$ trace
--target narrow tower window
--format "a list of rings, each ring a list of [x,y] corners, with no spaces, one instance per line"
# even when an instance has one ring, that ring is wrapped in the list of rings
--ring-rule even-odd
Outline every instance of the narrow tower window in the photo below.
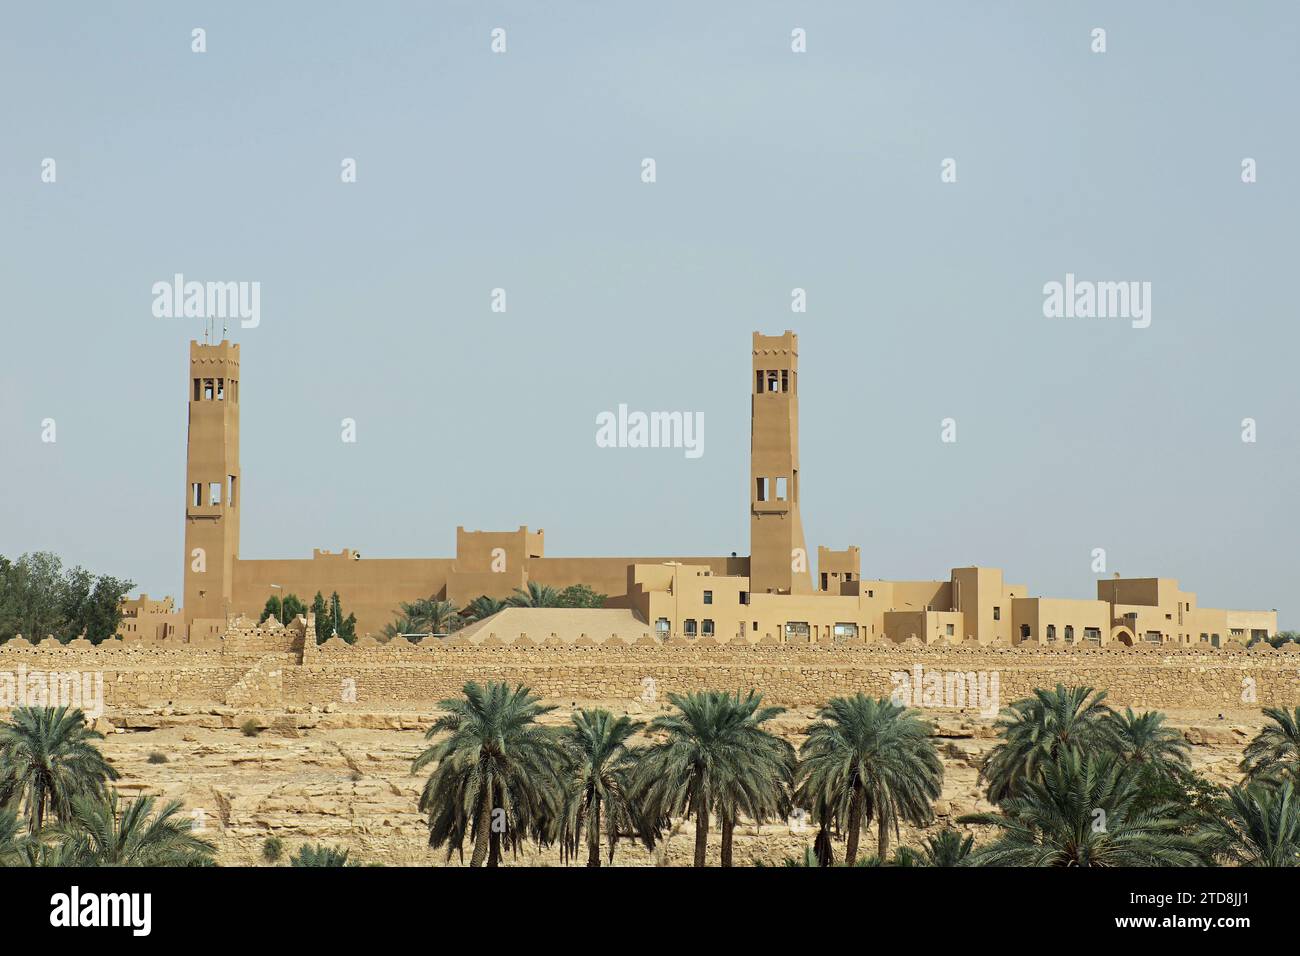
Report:
[[[767,500],[767,479],[761,477],[756,479],[756,501],[763,502]]]

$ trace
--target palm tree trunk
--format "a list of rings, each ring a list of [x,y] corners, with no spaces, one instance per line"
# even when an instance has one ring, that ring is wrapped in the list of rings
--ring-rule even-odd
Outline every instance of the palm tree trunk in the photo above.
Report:
[[[888,850],[889,838],[887,820],[886,814],[882,813],[878,819],[878,855],[882,865],[886,863],[886,857]]]
[[[823,820],[819,826],[818,834],[814,843],[814,851],[820,867],[829,867],[833,865],[833,850],[829,825]]]
[[[735,821],[732,815],[728,814],[721,817],[721,867],[728,868],[733,866],[733,841]]]
[[[694,861],[694,867],[704,867],[706,863],[707,842],[709,825],[709,813],[702,794],[697,802],[695,823],[696,831]]]
[[[588,822],[588,858],[587,867],[601,867],[600,855],[601,813],[599,797],[595,797],[593,803],[590,818]]]
[[[491,789],[490,781],[483,794],[475,836],[475,843],[470,865],[472,867],[479,867],[483,866],[489,847],[492,809],[491,802]]]
[[[850,803],[847,828],[846,865],[851,867],[855,865],[858,851],[862,820],[863,796],[861,789],[856,789]]]

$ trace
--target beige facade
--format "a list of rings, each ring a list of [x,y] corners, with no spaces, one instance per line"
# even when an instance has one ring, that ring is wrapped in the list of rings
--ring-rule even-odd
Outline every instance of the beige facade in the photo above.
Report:
[[[503,599],[532,582],[559,588],[583,583],[608,596],[607,608],[628,610],[657,638],[740,640],[748,643],[833,644],[876,642],[996,646],[1025,644],[1099,646],[1113,641],[1217,645],[1276,633],[1276,612],[1203,609],[1170,578],[1098,580],[1096,601],[1030,597],[1025,586],[1007,584],[998,568],[954,567],[945,581],[862,580],[859,548],[818,548],[815,571],[808,558],[800,511],[798,338],[789,330],[777,337],[754,333],[752,340],[749,499],[751,556],[546,558],[543,530],[477,531],[456,528],[455,557],[403,559],[366,558],[354,551],[313,551],[311,559],[263,560],[240,557],[239,514],[242,493],[239,454],[240,377],[238,345],[191,343],[186,387],[189,416],[185,526],[185,580],[183,618],[172,609],[150,608],[147,596],[128,603],[125,637],[147,634],[199,643],[221,640],[239,614],[255,617],[271,596],[339,593],[345,611],[357,614],[359,634],[376,633],[395,617],[400,603],[435,596],[462,606],[482,594]]]
[[[184,619],[182,614],[175,609],[173,600],[170,596],[159,600],[150,599],[147,594],[142,593],[138,598],[124,600],[121,605],[123,615],[115,636],[126,642],[154,642],[174,640],[184,633]]]

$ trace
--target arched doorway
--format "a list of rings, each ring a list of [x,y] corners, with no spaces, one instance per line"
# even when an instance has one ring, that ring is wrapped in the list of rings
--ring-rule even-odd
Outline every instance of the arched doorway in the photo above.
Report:
[[[1135,645],[1135,638],[1133,632],[1123,625],[1112,628],[1111,641],[1117,641],[1126,646],[1131,647]]]

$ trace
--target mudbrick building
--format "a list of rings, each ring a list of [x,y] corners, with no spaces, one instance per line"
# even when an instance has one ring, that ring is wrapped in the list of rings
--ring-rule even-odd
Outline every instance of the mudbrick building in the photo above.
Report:
[[[530,632],[559,639],[646,635],[651,642],[689,641],[835,645],[877,642],[998,646],[1194,645],[1212,647],[1274,635],[1277,612],[1207,609],[1169,577],[1099,579],[1095,600],[1031,597],[1025,586],[1007,583],[995,567],[955,567],[945,579],[922,581],[863,580],[859,548],[817,549],[814,569],[804,538],[800,509],[798,338],[789,330],[775,337],[754,333],[752,342],[749,506],[751,555],[569,558],[545,556],[543,530],[469,531],[458,527],[454,557],[390,559],[315,550],[309,559],[263,560],[241,557],[239,526],[243,490],[239,443],[241,385],[239,344],[191,344],[186,386],[189,414],[185,501],[184,607],[143,597],[125,603],[124,641],[220,642],[240,617],[253,616],[275,595],[338,592],[346,609],[356,614],[359,634],[376,633],[395,617],[399,603],[433,596],[462,606],[480,595],[505,598],[532,582],[559,588],[583,583],[608,596],[605,611],[549,613],[539,622],[514,609],[475,624],[471,631],[502,636]]]

